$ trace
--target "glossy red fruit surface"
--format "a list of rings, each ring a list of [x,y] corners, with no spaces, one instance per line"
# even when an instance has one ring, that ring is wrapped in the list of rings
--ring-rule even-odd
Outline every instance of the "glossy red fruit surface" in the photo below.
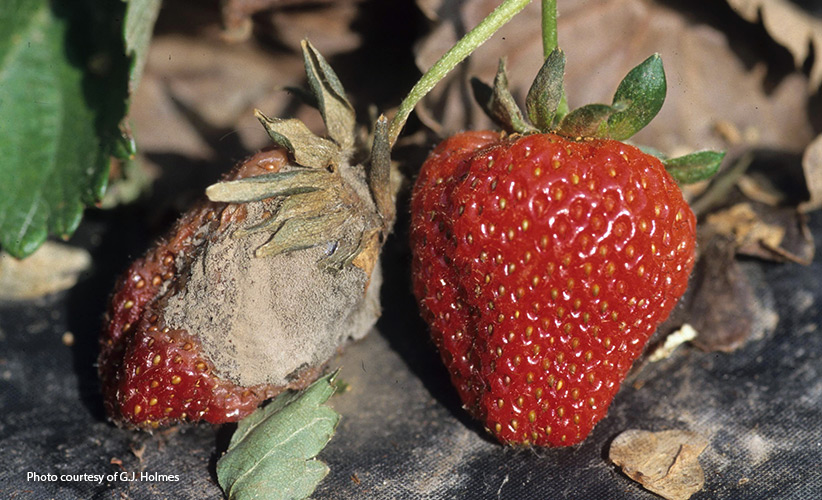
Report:
[[[605,139],[572,141],[550,133],[511,137],[485,131],[460,133],[439,144],[423,166],[413,191],[411,239],[414,292],[435,343],[466,408],[502,442],[552,446],[571,445],[582,441],[602,418],[634,360],[684,292],[694,263],[695,217],[660,161],[627,144]]]

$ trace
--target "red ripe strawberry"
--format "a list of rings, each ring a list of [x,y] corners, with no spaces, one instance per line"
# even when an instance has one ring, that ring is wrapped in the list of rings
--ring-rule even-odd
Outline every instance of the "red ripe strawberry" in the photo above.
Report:
[[[695,218],[664,163],[632,146],[606,138],[570,138],[552,133],[537,133],[511,106],[510,93],[499,85],[499,74],[490,110],[519,120],[506,128],[513,131],[524,124],[523,135],[485,131],[460,133],[440,143],[423,165],[413,190],[411,232],[413,287],[433,339],[467,410],[502,442],[562,447],[581,442],[604,416],[626,374],[659,324],[666,319],[685,289],[695,258]],[[620,124],[606,120],[625,109],[618,104],[598,108],[593,126],[572,112],[559,126],[559,130],[615,130]],[[531,112],[532,122],[551,114]]]
[[[300,121],[272,119],[257,115],[279,148],[259,153],[232,170],[222,182],[207,189],[208,198],[184,215],[169,233],[129,268],[117,284],[104,322],[99,363],[105,406],[113,421],[128,427],[150,428],[186,420],[203,420],[213,423],[236,421],[253,411],[263,401],[288,388],[303,388],[318,376],[323,366],[347,340],[363,337],[379,317],[379,251],[393,219],[393,201],[390,189],[387,126],[383,118],[378,122],[370,168],[348,161],[355,156],[355,122],[352,110],[334,73],[321,56],[306,42],[304,49],[309,80],[331,139],[315,136]]]

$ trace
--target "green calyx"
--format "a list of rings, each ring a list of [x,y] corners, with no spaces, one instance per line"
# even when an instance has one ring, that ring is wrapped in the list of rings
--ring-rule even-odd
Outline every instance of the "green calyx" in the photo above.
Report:
[[[504,61],[501,60],[492,87],[473,79],[472,86],[478,103],[492,119],[508,133],[527,134],[545,132],[551,132],[575,140],[590,138],[599,138],[625,141],[645,127],[659,112],[664,102],[667,89],[666,78],[661,58],[658,53],[651,56],[630,71],[618,86],[611,104],[589,104],[567,112],[564,101],[565,95],[563,82],[566,62],[564,53],[557,46],[548,54],[528,92],[526,99],[526,114],[522,113],[509,90]],[[670,174],[680,183],[691,183],[706,179],[717,171],[725,153],[704,151],[669,160],[664,160]]]
[[[669,159],[661,158],[669,174],[680,184],[690,184],[706,180],[712,177],[720,168],[725,152],[705,151],[701,151],[675,158]]]
[[[647,125],[660,110],[665,99],[666,82],[662,61],[658,54],[651,56],[629,72],[618,87],[611,104],[590,104],[566,113],[559,111],[564,95],[565,54],[558,48],[554,48],[547,56],[528,92],[526,99],[527,121],[517,106],[508,88],[508,82],[503,61],[501,61],[492,88],[475,80],[472,82],[478,102],[502,128],[513,133],[553,132],[573,139],[591,137],[625,140]]]
[[[300,120],[269,118],[259,111],[254,112],[273,141],[288,152],[292,162],[284,171],[214,184],[205,191],[211,202],[248,203],[271,199],[276,210],[271,216],[235,231],[232,236],[240,238],[259,233],[268,233],[272,236],[254,252],[257,257],[265,257],[325,245],[332,249],[318,264],[324,269],[338,270],[350,265],[373,240],[383,240],[392,225],[395,213],[393,195],[390,184],[390,154],[387,120],[380,116],[374,128],[374,136],[370,162],[366,165],[349,165],[356,144],[356,121],[354,111],[336,74],[327,62],[309,42],[303,41],[302,48],[312,103],[320,110],[329,138],[317,136]]]

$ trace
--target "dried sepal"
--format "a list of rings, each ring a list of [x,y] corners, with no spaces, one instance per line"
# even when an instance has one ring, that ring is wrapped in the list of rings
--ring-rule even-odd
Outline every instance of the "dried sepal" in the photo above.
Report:
[[[341,237],[342,227],[348,216],[345,210],[337,210],[337,211],[306,218],[294,218],[285,220],[269,241],[256,249],[255,254],[258,258],[314,247],[326,243],[335,241]]]
[[[533,82],[526,97],[526,108],[529,119],[539,130],[551,130],[557,117],[557,111],[564,94],[564,87],[563,83],[565,67],[565,55],[559,48],[555,48],[548,56]]]
[[[309,85],[325,122],[331,140],[314,135],[300,120],[269,118],[259,111],[254,112],[275,143],[288,151],[293,161],[286,171],[215,184],[209,187],[206,192],[211,201],[234,203],[266,202],[266,217],[234,231],[233,236],[242,237],[268,232],[272,236],[255,250],[255,257],[266,257],[326,245],[325,256],[317,263],[322,269],[338,270],[353,263],[379,233],[388,233],[396,213],[390,183],[390,149],[387,120],[382,116],[376,121],[373,148],[366,176],[361,174],[366,167],[349,163],[355,140],[355,119],[353,110],[335,73],[315,48],[305,40],[302,46]]]
[[[261,222],[250,226],[238,229],[234,232],[233,236],[238,238],[261,232],[275,232],[283,222],[284,220],[301,217],[312,217],[320,215],[325,211],[335,211],[339,209],[338,204],[329,203],[328,194],[321,190],[289,195],[282,203],[274,215],[267,218]]]
[[[391,225],[395,216],[395,203],[391,193],[390,178],[391,161],[390,156],[390,145],[388,135],[388,119],[382,114],[375,122],[373,144],[371,152],[371,159],[369,169],[369,186],[378,212],[384,222],[386,231]]]
[[[602,104],[591,104],[575,109],[565,116],[559,126],[557,133],[573,139],[585,137],[601,137],[606,136],[608,119],[613,115],[614,109],[610,106]]]
[[[298,165],[315,168],[324,168],[330,165],[338,165],[341,159],[340,149],[334,142],[316,135],[308,129],[304,123],[297,119],[286,119],[270,118],[266,116],[259,110],[255,110],[255,115],[265,128],[272,140],[278,145],[287,149]]]
[[[340,147],[343,151],[347,151],[354,145],[356,117],[352,106],[346,98],[344,89],[336,74],[324,58],[307,40],[303,40],[302,47],[306,72],[309,85],[315,98],[329,135]]]
[[[380,229],[378,228],[372,228],[354,235],[343,235],[337,242],[333,252],[319,262],[318,265],[322,268],[333,271],[340,270],[352,264],[357,257],[365,250],[365,246]]]
[[[255,257],[265,257],[329,244],[329,255],[318,263],[323,267],[337,269],[350,264],[363,249],[364,243],[363,239],[386,227],[386,223],[357,193],[342,177],[339,169],[307,169],[293,166],[296,170],[245,178],[211,185],[206,191],[211,201],[238,203],[246,203],[272,199],[276,202],[276,208],[271,216],[255,224],[238,229],[233,233],[233,237],[243,237],[262,232],[271,232],[271,238],[255,250]]]
[[[489,87],[477,79],[472,79],[472,86],[476,100],[487,114],[501,127],[507,132],[523,134],[537,132],[537,129],[527,122],[510,91],[505,64],[505,59],[501,58],[498,65],[498,69],[493,82],[493,87]]]
[[[274,173],[214,184],[206,188],[206,194],[210,200],[214,202],[245,203],[280,196],[286,196],[323,189],[328,182],[328,172],[324,170],[299,169],[291,171]]]

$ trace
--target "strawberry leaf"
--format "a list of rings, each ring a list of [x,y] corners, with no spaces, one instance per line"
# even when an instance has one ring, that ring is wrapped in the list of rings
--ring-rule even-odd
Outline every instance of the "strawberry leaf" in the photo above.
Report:
[[[680,184],[688,184],[706,180],[714,175],[718,170],[725,155],[725,152],[705,151],[702,151],[675,158],[662,160],[669,174]]]
[[[126,10],[124,33],[124,37],[126,52],[132,59],[129,81],[129,95],[135,91],[139,83],[146,60],[155,22],[160,11],[161,0],[128,0]]]
[[[557,111],[564,94],[563,82],[565,66],[565,55],[559,48],[555,48],[548,56],[532,84],[526,98],[526,110],[531,121],[538,129],[546,131],[551,129],[557,116]]]
[[[334,392],[333,380],[335,372],[316,381],[302,393],[283,393],[269,404],[241,421],[230,442],[227,452],[217,463],[217,474],[219,483],[230,500],[240,500],[263,498],[271,500],[284,499],[300,499],[308,497],[329,471],[328,466],[314,458],[331,439],[340,416],[330,408],[323,405]]]
[[[618,87],[614,97],[612,107],[617,111],[608,119],[607,136],[616,140],[625,140],[632,136],[648,124],[656,115],[662,107],[667,90],[664,70],[661,58],[658,54],[654,54],[630,71],[622,81]]]
[[[0,165],[0,244],[5,251],[19,258],[25,257],[38,248],[50,233],[65,237],[71,235],[79,224],[84,206],[100,199],[106,186],[109,156],[120,136],[118,125],[125,112],[128,64],[117,19],[122,19],[124,4],[117,2],[73,2],[71,7],[46,0],[4,0],[0,13],[0,155],[3,161]]]

